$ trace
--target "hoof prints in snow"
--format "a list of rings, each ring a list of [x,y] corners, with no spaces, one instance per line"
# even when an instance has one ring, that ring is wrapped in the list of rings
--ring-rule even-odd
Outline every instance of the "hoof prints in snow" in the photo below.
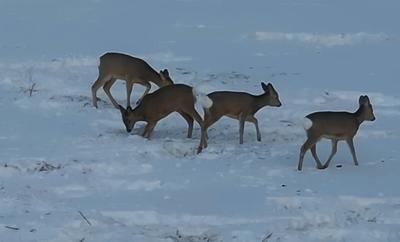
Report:
[[[51,101],[56,102],[80,102],[78,103],[87,102],[87,103],[91,102],[91,98],[87,97],[88,96],[76,95],[61,95],[57,96],[52,96],[48,99]],[[101,101],[104,102],[106,101]]]
[[[223,241],[217,238],[219,237],[215,234],[212,234],[204,233],[200,235],[187,235],[181,234],[181,233],[178,229],[175,234],[166,236],[165,238],[170,239],[175,242],[221,242]]]
[[[64,167],[60,164],[54,165],[56,164],[51,164],[50,162],[44,161],[41,161],[37,162],[24,162],[24,165],[11,164],[5,163],[3,166],[4,168],[9,169],[13,169],[18,171],[29,172],[27,173],[42,172],[50,172],[55,170],[59,170],[63,168]],[[34,163],[35,164],[30,164],[30,163]]]

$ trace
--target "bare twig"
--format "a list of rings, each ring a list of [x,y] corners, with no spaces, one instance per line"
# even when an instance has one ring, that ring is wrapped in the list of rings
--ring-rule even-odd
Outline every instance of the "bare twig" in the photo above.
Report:
[[[19,228],[10,226],[4,226],[5,228],[13,230],[19,230]]]
[[[79,242],[83,242],[85,239],[86,238],[81,238],[83,239],[79,240]]]
[[[33,97],[31,96],[36,92],[38,92],[38,89],[35,89],[36,85],[36,83],[32,83],[29,87],[20,87],[21,92],[25,93],[24,94],[28,93],[29,97]]]
[[[36,85],[36,83],[33,83],[29,89],[29,96],[31,97],[34,91],[37,91],[35,90],[34,89]]]
[[[91,222],[89,221],[81,211],[78,211],[79,213],[82,217],[88,224],[90,226],[92,226]]]
[[[268,241],[272,236],[273,233],[272,232],[270,233],[263,238],[262,242],[268,242]]]

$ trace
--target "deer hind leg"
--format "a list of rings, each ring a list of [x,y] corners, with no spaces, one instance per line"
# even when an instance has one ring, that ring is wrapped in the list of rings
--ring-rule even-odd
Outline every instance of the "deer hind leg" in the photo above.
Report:
[[[223,116],[213,116],[213,114],[209,111],[211,110],[205,110],[204,115],[204,127],[205,137],[208,141],[208,128],[220,119]]]
[[[194,119],[188,114],[182,111],[179,111],[179,114],[185,119],[188,124],[188,131],[187,138],[191,138],[192,137],[193,129],[193,125]]]
[[[94,107],[97,108],[98,108],[97,101],[99,100],[96,95],[99,88],[105,85],[106,82],[110,80],[109,78],[107,79],[106,77],[99,74],[99,75],[97,79],[91,87],[92,95],[92,102]]]
[[[248,115],[250,116],[247,116],[246,121],[248,121],[254,124],[256,129],[257,137],[257,141],[261,141],[261,135],[258,124],[258,120],[252,115]]]
[[[314,144],[311,148],[312,155],[317,164],[317,168],[319,169],[323,169],[324,167],[318,157],[316,149],[316,144]]]
[[[354,145],[353,138],[349,138],[351,139],[347,139],[346,141],[350,149],[353,159],[355,166],[358,166],[358,162],[355,151]]]
[[[331,153],[323,168],[324,168],[324,169],[328,167],[332,159],[336,153],[337,152],[337,148],[338,140],[332,139],[331,142],[332,147],[331,149]]]
[[[192,117],[199,125],[201,129],[201,133],[200,142],[197,150],[197,154],[199,154],[202,150],[203,148],[207,148],[208,145],[205,136],[205,128],[203,120],[201,117],[194,108],[194,104],[190,109],[183,111]]]
[[[308,138],[302,146],[300,150],[299,161],[298,165],[298,169],[299,171],[302,170],[303,160],[304,160],[304,156],[308,149],[315,145],[318,140],[317,138],[312,137],[308,137]],[[322,164],[321,165],[322,167]]]
[[[117,102],[113,97],[110,90],[111,90],[111,88],[116,81],[118,79],[112,78],[104,84],[103,89],[104,91],[107,95],[115,108],[119,109],[119,104]]]

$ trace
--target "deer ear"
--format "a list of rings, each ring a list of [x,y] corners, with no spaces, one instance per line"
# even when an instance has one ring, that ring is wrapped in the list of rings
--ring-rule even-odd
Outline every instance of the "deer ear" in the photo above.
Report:
[[[261,82],[262,89],[266,92],[268,91],[268,87],[269,83],[267,86],[264,82]]]
[[[169,73],[167,69],[164,69],[163,74],[168,77],[169,77]]]
[[[265,92],[273,90],[273,87],[271,83],[265,84],[263,81],[261,84],[263,89]]]
[[[364,96],[366,103],[370,104],[370,100],[368,96],[366,95]]]
[[[359,104],[361,105],[366,103],[368,98],[367,96],[361,95],[359,99]]]

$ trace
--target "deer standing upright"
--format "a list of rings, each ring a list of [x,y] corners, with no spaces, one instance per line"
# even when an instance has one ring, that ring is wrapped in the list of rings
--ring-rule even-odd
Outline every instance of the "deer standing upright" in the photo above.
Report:
[[[258,120],[254,116],[256,112],[265,106],[269,106],[280,107],[281,105],[279,98],[278,92],[273,88],[272,84],[266,84],[262,82],[261,85],[264,91],[264,93],[260,95],[254,95],[244,92],[221,91],[213,92],[205,96],[197,95],[200,103],[203,106],[205,114],[204,119],[204,124],[205,134],[207,137],[207,129],[223,116],[227,116],[239,120],[239,125],[240,145],[243,141],[244,125],[246,121],[253,123],[255,126],[257,134],[257,140],[261,142],[261,135],[258,124]]]
[[[298,170],[302,170],[304,156],[307,150],[311,149],[312,154],[317,164],[317,169],[324,169],[328,167],[333,157],[337,151],[337,143],[341,140],[345,140],[350,148],[354,163],[357,167],[358,163],[355,151],[353,139],[357,132],[361,123],[365,121],[374,121],[375,119],[372,106],[368,97],[369,96],[360,96],[359,101],[359,107],[357,111],[353,113],[347,112],[331,112],[327,111],[323,112],[317,112],[307,115],[304,120],[304,125],[307,135],[307,139],[300,149],[300,154],[298,166]],[[331,140],[332,146],[331,154],[325,164],[323,166],[319,159],[316,150],[316,143],[322,138],[326,138]]]
[[[134,83],[141,84],[147,88],[139,100],[141,100],[150,90],[151,86],[150,81],[161,87],[173,84],[168,72],[166,69],[158,73],[147,63],[143,60],[135,57],[120,53],[106,53],[100,57],[99,70],[99,75],[97,79],[91,87],[92,93],[92,98],[93,106],[97,108],[97,103],[98,99],[96,95],[98,89],[102,87],[114,106],[118,109],[119,105],[111,94],[110,89],[117,79],[126,80],[127,103],[127,107],[130,106],[130,98]]]

